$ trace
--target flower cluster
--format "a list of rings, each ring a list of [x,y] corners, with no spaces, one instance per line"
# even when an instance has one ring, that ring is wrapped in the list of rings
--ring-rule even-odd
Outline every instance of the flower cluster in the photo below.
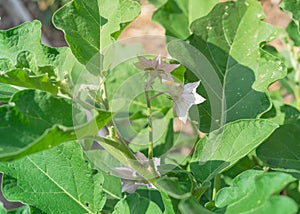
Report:
[[[192,105],[196,105],[201,103],[206,100],[196,92],[197,87],[200,85],[200,81],[195,82],[184,85],[175,82],[170,73],[180,65],[178,64],[168,64],[162,61],[160,54],[156,58],[152,59],[147,59],[142,56],[138,56],[139,61],[134,65],[138,68],[150,74],[152,80],[155,78],[159,78],[162,83],[166,84],[169,88],[167,92],[171,97],[173,101],[173,107],[174,113],[178,116],[180,120],[186,123],[188,115],[188,112]]]

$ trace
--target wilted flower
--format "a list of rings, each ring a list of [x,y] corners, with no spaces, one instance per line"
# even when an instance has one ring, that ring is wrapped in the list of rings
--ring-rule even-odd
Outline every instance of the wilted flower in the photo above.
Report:
[[[122,192],[126,192],[131,193],[135,192],[138,187],[141,186],[146,186],[149,188],[155,188],[152,184],[145,180],[142,176],[138,175],[136,171],[128,167],[124,166],[122,167],[118,167],[114,168],[114,174],[120,177],[122,181]],[[148,162],[149,161],[147,157],[143,154],[139,152],[136,155],[137,160],[142,164],[144,164]],[[154,166],[155,170],[159,175],[157,168],[160,164],[160,158],[153,158]]]
[[[196,105],[201,103],[205,101],[205,99],[196,92],[197,87],[200,85],[200,81],[192,83],[189,83],[185,85],[181,85],[176,83],[169,84],[169,86],[171,86],[170,94],[173,101],[173,108],[175,113],[179,118],[179,119],[185,123],[186,123],[188,115],[188,112],[192,105]]]
[[[175,69],[181,65],[177,64],[168,64],[163,62],[161,57],[159,54],[158,56],[151,60],[152,59],[148,59],[142,56],[138,56],[139,62],[135,63],[135,66],[140,69],[146,71],[155,71],[151,73],[151,74],[158,77],[162,80],[166,80],[173,81],[173,79],[171,75],[171,72]]]

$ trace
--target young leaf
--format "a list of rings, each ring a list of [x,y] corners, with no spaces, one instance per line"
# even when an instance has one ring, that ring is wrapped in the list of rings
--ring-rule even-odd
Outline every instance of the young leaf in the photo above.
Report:
[[[103,181],[102,173],[93,170],[88,167],[88,163],[83,159],[81,147],[77,142],[69,142],[40,153],[25,157],[20,160],[4,163],[0,163],[0,171],[4,172],[3,183],[3,193],[8,200],[21,201],[38,208],[47,213],[96,213],[100,211],[104,205],[106,199],[102,190],[101,185]]]
[[[138,193],[135,193],[131,194],[117,203],[113,212],[113,214],[139,214],[143,213],[148,214],[158,214],[162,213],[161,209],[153,202],[147,199],[148,198],[140,197]]]
[[[84,125],[86,118],[85,113],[77,107],[73,107],[71,101],[63,98],[57,98],[50,94],[45,92],[32,90],[25,90],[17,93],[13,96],[8,105],[4,105],[0,107],[0,114],[3,119],[0,123],[0,132],[1,136],[0,143],[1,148],[0,155],[0,160],[10,160],[50,148],[64,142],[74,140],[85,135],[93,135],[112,118],[110,112],[100,112],[97,121],[96,121],[99,126],[97,130],[91,129],[89,124],[74,129],[73,116]]]
[[[81,0],[74,0],[68,4],[66,4],[55,13],[53,17],[54,26],[64,31],[67,40],[73,53],[82,64],[86,64],[97,54],[105,47],[113,43],[114,39],[111,35],[121,30],[120,25],[131,21],[139,15],[140,11],[140,6],[136,1],[130,0],[109,1],[105,0],[91,0],[87,1]]]
[[[239,160],[245,156],[266,140],[273,132],[278,126],[275,123],[265,120],[256,119],[258,120],[243,120],[227,124],[223,127],[210,133],[207,139],[199,141],[193,155],[192,161],[199,161],[203,163],[215,161],[214,168],[221,170],[227,169]],[[219,161],[220,166],[216,165]],[[211,171],[214,172],[215,170]]]
[[[283,196],[278,195],[281,190],[289,183],[295,180],[292,176],[284,173],[274,172],[269,172],[250,170],[244,172],[235,178],[233,182],[232,186],[223,188],[218,192],[215,203],[216,207],[227,207],[225,213],[274,213],[278,214],[283,213],[288,213],[292,214],[297,212],[298,208],[297,204],[290,198]]]
[[[261,43],[273,39],[276,32],[274,28],[270,25],[262,22],[263,14],[260,4],[254,0],[242,0],[240,1],[231,1],[217,4],[208,15],[194,21],[191,26],[192,35],[189,39],[191,46],[179,41],[170,42],[168,48],[171,56],[172,56],[194,73],[187,72],[186,78],[188,82],[193,82],[200,79],[202,81],[204,88],[199,87],[198,92],[205,97],[207,101],[198,106],[201,120],[200,129],[205,132],[216,129],[227,123],[240,119],[256,118],[260,114],[267,110],[270,106],[269,100],[265,93],[270,84],[286,75],[286,70],[284,65],[280,60],[269,54],[265,53],[263,58],[260,56],[263,51],[260,47]]]
[[[277,129],[266,141],[266,142],[261,145],[257,148],[257,154],[260,159],[267,163],[268,166],[275,170],[283,171],[287,172],[291,174],[296,178],[300,179],[300,141],[299,143],[300,136],[300,126],[293,124],[286,124]]]

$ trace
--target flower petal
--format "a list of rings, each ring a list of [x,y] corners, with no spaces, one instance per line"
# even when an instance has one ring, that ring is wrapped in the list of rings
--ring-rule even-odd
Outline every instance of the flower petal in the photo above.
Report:
[[[134,193],[138,187],[139,185],[134,182],[135,181],[127,180],[122,180],[122,192]]]

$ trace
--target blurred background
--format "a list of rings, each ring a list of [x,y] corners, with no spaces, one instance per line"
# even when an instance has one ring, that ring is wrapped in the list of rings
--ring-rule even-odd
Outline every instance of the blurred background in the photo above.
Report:
[[[55,28],[52,23],[52,16],[55,11],[71,0],[0,0],[0,30],[5,30],[17,26],[23,22],[30,21],[37,19],[42,22],[42,42],[49,46],[56,47],[67,46],[63,33]],[[125,31],[121,34],[120,39],[148,35],[154,35],[163,36],[165,33],[164,28],[158,24],[151,21],[152,14],[157,9],[151,3],[157,0],[140,0],[142,11],[139,17],[128,26]],[[289,16],[281,11],[279,7],[280,0],[261,0],[262,7],[266,15],[265,21],[275,26],[285,28],[290,20]],[[144,41],[150,52],[154,49],[157,51],[164,48],[164,44],[159,43],[159,41],[155,44]],[[0,193],[0,201],[4,202],[6,208],[10,209],[22,205],[19,203],[8,203]],[[271,43],[279,50],[284,49],[284,45],[280,40],[276,40]],[[275,90],[280,87],[280,83],[275,83],[270,88],[270,90]],[[289,99],[293,99],[293,97],[289,98],[288,95],[284,98],[286,103],[288,103]]]

